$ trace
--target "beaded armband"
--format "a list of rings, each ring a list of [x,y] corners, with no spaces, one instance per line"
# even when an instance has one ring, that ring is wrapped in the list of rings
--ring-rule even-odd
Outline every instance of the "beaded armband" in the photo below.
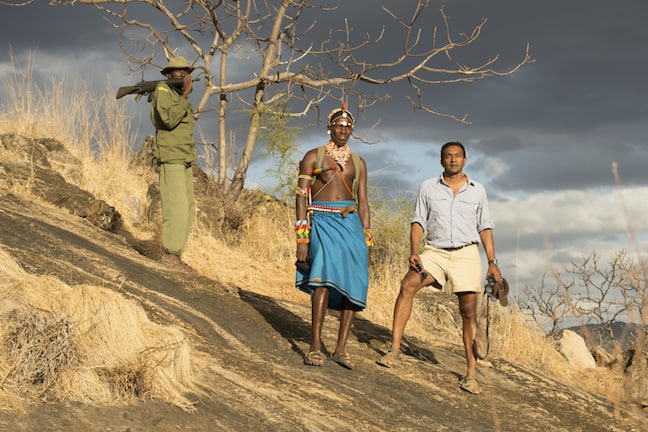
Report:
[[[366,244],[368,248],[373,247],[374,245],[373,239],[372,236],[372,232],[370,227],[364,227],[363,230]]]
[[[308,221],[304,219],[295,221],[296,242],[299,244],[309,243],[309,235],[310,231],[309,228]]]
[[[306,187],[302,188],[303,187],[297,187],[296,191],[296,195],[299,196],[308,197],[310,193],[310,187]],[[312,176],[305,174],[299,174],[298,179],[298,181],[302,179],[305,179],[309,181],[312,179]]]

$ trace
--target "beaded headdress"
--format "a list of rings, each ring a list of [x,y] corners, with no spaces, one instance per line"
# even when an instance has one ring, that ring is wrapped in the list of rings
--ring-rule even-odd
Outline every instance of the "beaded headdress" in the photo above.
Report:
[[[328,116],[328,126],[332,125],[334,121],[341,117],[347,119],[352,126],[354,123],[354,119],[350,111],[348,111],[346,103],[343,103],[340,108],[334,109]]]

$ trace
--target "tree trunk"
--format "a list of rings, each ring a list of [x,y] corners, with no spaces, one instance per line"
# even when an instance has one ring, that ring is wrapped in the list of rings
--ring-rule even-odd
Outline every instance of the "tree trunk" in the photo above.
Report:
[[[254,109],[250,119],[248,132],[245,145],[235,172],[227,192],[228,199],[234,202],[238,199],[243,189],[249,164],[255,147],[259,130],[260,119],[261,113],[259,109]],[[257,88],[257,94],[255,99],[259,101],[263,99],[264,87],[261,83]]]

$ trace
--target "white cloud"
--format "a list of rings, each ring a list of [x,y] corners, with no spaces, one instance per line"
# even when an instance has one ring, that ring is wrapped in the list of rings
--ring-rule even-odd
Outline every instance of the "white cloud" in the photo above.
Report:
[[[606,237],[610,235],[629,234],[628,227],[635,231],[644,231],[648,229],[648,219],[644,215],[648,214],[648,187],[638,187],[618,190],[599,191],[595,190],[583,191],[569,191],[533,194],[525,198],[519,199],[511,198],[506,200],[490,203],[491,211],[499,226],[508,225],[520,227],[522,235],[555,235],[567,232],[584,234],[594,237]]]
[[[559,271],[573,259],[578,260],[596,251],[604,260],[622,249],[627,249],[632,253],[644,253],[648,248],[647,236],[648,230],[648,186],[616,190],[571,191],[533,194],[523,198],[509,198],[490,202],[491,215],[496,223],[495,234],[497,252],[505,274],[513,276],[522,284],[529,283],[533,285],[547,268],[553,266]]]

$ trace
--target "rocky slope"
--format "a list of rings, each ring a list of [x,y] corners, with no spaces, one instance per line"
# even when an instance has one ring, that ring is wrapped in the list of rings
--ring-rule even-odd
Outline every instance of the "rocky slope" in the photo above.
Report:
[[[356,321],[348,346],[357,366],[349,371],[330,361],[321,368],[303,366],[302,357],[308,347],[310,308],[255,294],[245,287],[223,285],[205,277],[173,272],[135,250],[123,232],[103,229],[120,225],[96,221],[117,220],[108,206],[100,206],[102,217],[88,218],[96,201],[88,194],[68,185],[44,163],[37,165],[49,188],[59,188],[79,209],[59,209],[14,195],[6,185],[19,178],[17,160],[1,162],[0,246],[29,273],[53,275],[71,285],[86,283],[113,289],[141,303],[153,321],[180,325],[190,337],[195,355],[208,358],[208,366],[200,371],[203,394],[192,395],[196,412],[188,413],[162,402],[142,400],[133,405],[114,407],[91,406],[67,401],[33,401],[25,414],[0,413],[0,430],[43,431],[231,431],[254,430],[283,431],[595,431],[648,431],[645,411],[613,404],[601,397],[555,381],[494,357],[480,368],[483,394],[475,396],[460,391],[458,384],[465,363],[461,347],[439,340],[410,339],[402,367],[395,369],[382,368],[375,363],[389,338],[389,330],[362,319]],[[338,319],[332,314],[326,321],[324,340],[335,341]]]

